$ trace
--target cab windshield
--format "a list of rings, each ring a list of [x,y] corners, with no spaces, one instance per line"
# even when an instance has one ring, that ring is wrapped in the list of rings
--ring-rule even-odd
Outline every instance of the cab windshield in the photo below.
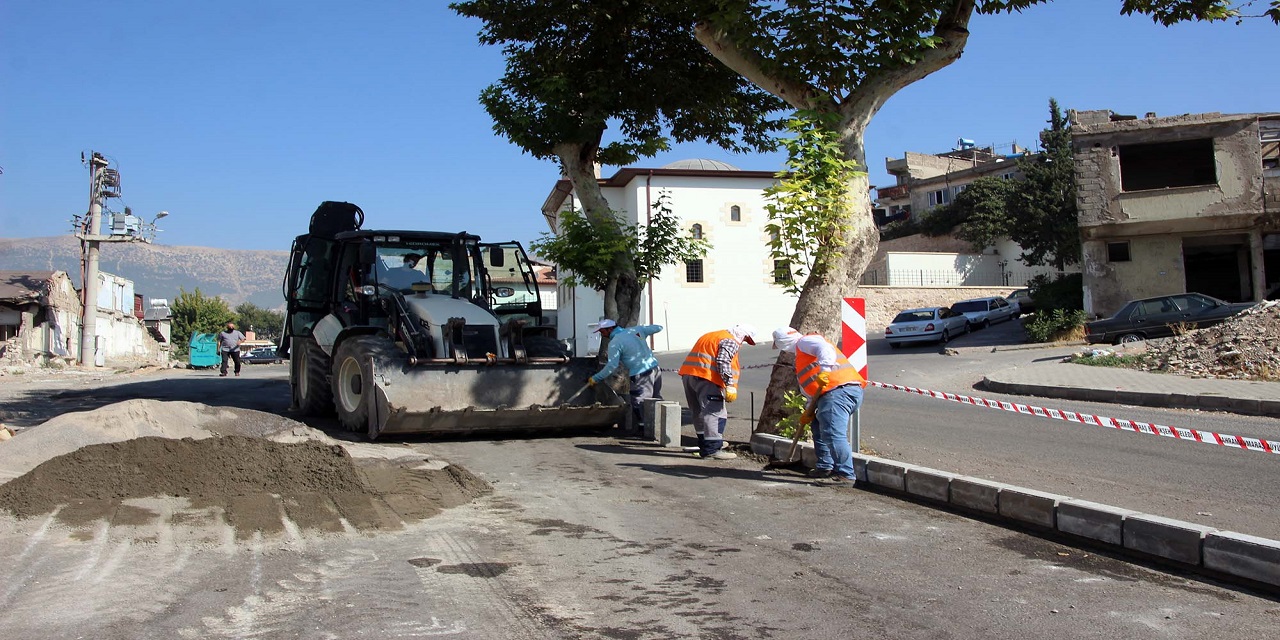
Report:
[[[413,293],[415,283],[427,293],[467,298],[476,298],[480,296],[475,275],[474,261],[478,252],[475,242],[433,242],[400,238],[396,236],[374,237],[377,250],[374,273],[377,283],[407,294]]]

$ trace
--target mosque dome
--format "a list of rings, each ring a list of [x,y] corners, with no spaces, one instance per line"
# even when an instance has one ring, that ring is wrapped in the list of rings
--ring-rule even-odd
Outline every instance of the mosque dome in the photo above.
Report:
[[[710,171],[741,171],[738,167],[721,161],[706,159],[686,159],[667,164],[661,168],[666,169],[701,170]]]

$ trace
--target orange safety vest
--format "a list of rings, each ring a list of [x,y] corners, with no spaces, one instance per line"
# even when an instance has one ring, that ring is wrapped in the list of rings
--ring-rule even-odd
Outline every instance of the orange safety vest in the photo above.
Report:
[[[725,382],[719,372],[715,361],[720,342],[726,339],[734,339],[733,335],[726,329],[705,334],[699,338],[678,371],[679,375],[690,375],[708,380],[720,387],[726,386]],[[738,354],[735,354],[731,362],[732,369],[736,378],[739,372]]]
[[[795,368],[797,377],[801,387],[806,396],[811,398],[818,394],[819,390],[818,374],[823,370],[817,360],[817,356],[806,353],[797,349],[795,355]],[[837,349],[837,364],[835,368],[828,372],[829,382],[828,386],[821,391],[824,393],[839,386],[851,383],[856,383],[863,387],[867,384],[857,369]]]

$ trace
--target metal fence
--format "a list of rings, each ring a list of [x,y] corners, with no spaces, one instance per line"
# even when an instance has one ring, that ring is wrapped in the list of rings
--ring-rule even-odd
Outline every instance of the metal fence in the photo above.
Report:
[[[969,286],[1006,287],[1025,287],[1030,280],[1041,272],[1032,270],[1013,270],[995,271],[984,269],[969,273],[951,270],[897,269],[874,269],[863,274],[859,284],[907,287],[946,287]]]

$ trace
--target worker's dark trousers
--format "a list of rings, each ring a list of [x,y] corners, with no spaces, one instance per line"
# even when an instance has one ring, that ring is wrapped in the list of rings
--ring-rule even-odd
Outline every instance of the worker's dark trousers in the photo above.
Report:
[[[230,351],[222,353],[221,367],[220,371],[222,375],[226,375],[228,371],[228,361],[229,359],[234,361],[234,373],[239,374],[241,370],[241,355],[239,349],[234,349]]]

